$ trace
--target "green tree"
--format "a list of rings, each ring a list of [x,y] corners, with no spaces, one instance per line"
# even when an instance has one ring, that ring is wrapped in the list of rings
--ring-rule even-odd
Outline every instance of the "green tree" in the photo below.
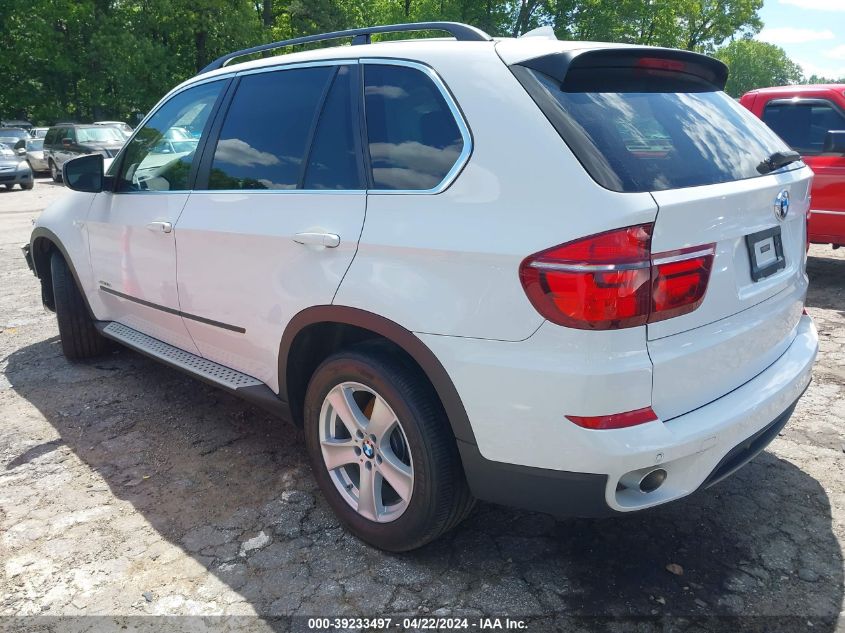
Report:
[[[821,76],[813,73],[810,77],[805,80],[807,84],[845,84],[845,75],[837,79]]]
[[[763,0],[0,0],[3,8],[0,24],[0,75],[5,80],[0,95],[0,114],[5,117],[27,117],[39,124],[50,124],[59,119],[121,119],[135,122],[133,114],[146,112],[174,85],[190,77],[219,55],[259,43],[366,25],[439,20],[467,22],[497,36],[517,36],[539,26],[551,25],[560,38],[600,40],[668,46],[711,52],[727,38],[755,33],[761,27],[758,12]],[[403,39],[410,34],[384,35]]]
[[[740,39],[732,42],[716,51],[715,56],[728,66],[730,71],[726,90],[731,96],[738,97],[750,90],[763,87],[801,83],[803,76],[800,66],[790,60],[783,49],[771,44],[750,39]]]
[[[711,52],[728,38],[737,34],[754,34],[763,27],[758,13],[764,0],[548,0],[545,4],[546,15],[560,37],[571,39],[585,39],[666,46],[706,52]],[[534,18],[543,23],[544,16]]]

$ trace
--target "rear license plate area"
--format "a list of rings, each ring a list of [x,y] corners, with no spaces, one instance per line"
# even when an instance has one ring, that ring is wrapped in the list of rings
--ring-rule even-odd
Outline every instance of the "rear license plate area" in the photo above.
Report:
[[[745,239],[750,261],[750,268],[751,278],[755,282],[770,276],[785,268],[786,264],[783,249],[780,225],[775,227],[747,235]]]

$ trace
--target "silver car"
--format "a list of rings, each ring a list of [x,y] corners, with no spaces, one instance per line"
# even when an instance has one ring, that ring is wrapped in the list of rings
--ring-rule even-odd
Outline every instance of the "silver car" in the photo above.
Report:
[[[47,162],[44,157],[43,147],[44,145],[44,138],[33,138],[25,140],[25,159],[29,164],[33,172],[46,172],[50,170]]]
[[[11,190],[16,184],[21,186],[23,190],[31,190],[34,184],[33,175],[31,169],[25,160],[14,151],[10,145],[0,143],[0,185],[4,185],[7,190]]]

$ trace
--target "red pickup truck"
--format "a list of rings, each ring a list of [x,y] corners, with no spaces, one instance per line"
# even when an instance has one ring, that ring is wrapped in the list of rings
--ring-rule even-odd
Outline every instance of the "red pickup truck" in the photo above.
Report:
[[[751,91],[741,97],[740,103],[764,121],[795,150],[801,153],[804,160],[815,173],[809,223],[809,238],[812,243],[831,244],[836,248],[845,244],[845,84],[829,84],[765,88]]]

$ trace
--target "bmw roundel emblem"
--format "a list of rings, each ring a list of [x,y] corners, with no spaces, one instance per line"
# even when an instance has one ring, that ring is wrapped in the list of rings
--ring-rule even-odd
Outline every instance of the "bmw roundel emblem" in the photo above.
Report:
[[[790,205],[789,193],[785,188],[776,197],[774,205],[774,212],[775,216],[779,221],[783,221],[786,217],[788,213]]]

